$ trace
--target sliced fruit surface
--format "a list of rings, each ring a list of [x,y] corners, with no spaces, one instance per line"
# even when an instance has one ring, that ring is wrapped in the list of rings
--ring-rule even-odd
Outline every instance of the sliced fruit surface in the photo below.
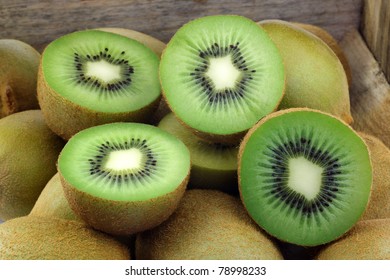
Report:
[[[307,109],[289,109],[272,114],[265,118],[249,131],[240,147],[239,170],[239,186],[242,200],[246,208],[254,220],[270,234],[281,240],[298,245],[313,246],[327,243],[341,236],[351,228],[361,216],[367,205],[370,193],[372,181],[372,170],[369,153],[367,147],[361,138],[348,126],[337,118],[321,112]]]
[[[200,18],[192,21],[180,28],[169,42],[161,58],[160,71],[160,77],[164,95],[168,104],[177,117],[190,127],[201,132],[217,135],[229,135],[245,131],[255,124],[260,118],[275,110],[283,96],[284,88],[284,69],[279,51],[265,32],[249,19],[240,16],[220,15]]]
[[[65,35],[50,43],[44,51],[42,61],[42,69],[45,80],[49,87],[64,98],[81,106],[100,112],[122,112],[135,111],[155,101],[160,95],[160,88],[158,74],[159,58],[153,51],[137,41],[114,33],[95,30],[76,31]]]
[[[182,142],[170,134],[156,127],[150,125],[134,123],[115,123],[93,127],[82,131],[69,140],[60,155],[58,163],[59,171],[66,181],[76,188],[91,195],[111,200],[124,201],[132,201],[147,200],[170,192],[179,186],[189,172],[190,164],[190,158],[188,150]]]

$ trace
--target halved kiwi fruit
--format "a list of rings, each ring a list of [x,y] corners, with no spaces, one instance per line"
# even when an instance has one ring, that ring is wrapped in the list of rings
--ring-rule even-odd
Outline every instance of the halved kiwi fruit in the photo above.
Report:
[[[284,97],[280,104],[279,109],[306,107],[313,109],[324,111],[342,119],[349,124],[353,121],[350,110],[349,91],[347,77],[343,67],[339,59],[329,46],[319,38],[311,33],[291,23],[280,20],[265,20],[258,23],[268,34],[276,44],[283,58],[286,72],[286,92]]]
[[[66,197],[73,211],[88,224],[95,228],[105,232],[117,235],[126,235],[142,231],[155,226],[166,220],[175,209],[186,188],[190,172],[190,155],[186,146],[175,137],[159,128],[149,125],[137,123],[112,123],[89,128],[79,132],[68,141],[61,153],[58,160],[58,168]]]
[[[159,58],[153,51],[137,41],[114,33],[97,30],[86,30],[67,34],[51,42],[45,49],[43,53],[38,75],[38,99],[46,121],[52,130],[65,139],[69,139],[73,135],[83,129],[100,124],[123,121],[142,122],[148,122],[160,100],[161,92],[158,76]]]
[[[0,118],[1,118],[20,111],[35,109],[39,109],[38,101],[36,95],[38,66],[40,59],[40,53],[31,46],[23,41],[12,39],[1,39],[0,43]]]
[[[239,157],[239,188],[242,200],[251,217],[270,234],[283,241],[304,246],[314,246],[327,243],[340,237],[351,228],[359,220],[367,205],[370,195],[372,180],[372,170],[369,152],[366,145],[359,135],[341,120],[331,115],[318,111],[304,108],[298,109],[282,110],[265,117],[248,132],[240,146]]]
[[[206,16],[191,21],[180,28],[168,43],[161,58],[160,71],[160,78],[164,96],[170,108],[178,118],[182,122],[203,138],[212,142],[237,143],[248,129],[254,125],[258,120],[276,109],[283,95],[285,80],[283,62],[278,50],[268,35],[251,20],[244,17],[231,15]]]
[[[189,188],[201,188],[216,189],[227,193],[234,194],[238,194],[237,163],[238,145],[229,145],[221,143],[211,143],[204,141],[195,135],[186,127],[179,122],[173,113],[170,113],[162,119],[158,125],[158,127],[178,137],[188,148],[190,150],[192,167],[190,179],[188,185]]]

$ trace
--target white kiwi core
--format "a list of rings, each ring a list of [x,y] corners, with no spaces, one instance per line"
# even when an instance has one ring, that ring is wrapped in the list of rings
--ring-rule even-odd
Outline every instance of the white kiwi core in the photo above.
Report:
[[[85,75],[88,77],[94,77],[106,83],[110,83],[119,80],[121,77],[120,72],[121,74],[121,67],[118,65],[114,65],[110,63],[103,59],[102,60],[90,62],[90,61],[86,63],[86,71]]]
[[[105,168],[118,171],[127,170],[129,170],[141,168],[143,161],[143,155],[142,153],[139,149],[133,148],[127,150],[113,151],[108,154],[107,159],[105,163]]]
[[[241,73],[235,66],[232,61],[231,55],[227,55],[229,56],[214,58],[210,58],[209,63],[209,67],[205,75],[210,78],[214,85],[216,90],[220,90],[228,88],[233,88],[240,77]]]
[[[288,164],[289,169],[288,186],[293,190],[305,196],[309,200],[313,199],[317,196],[320,191],[321,186],[322,182],[322,178],[323,168],[315,164],[303,157],[299,157],[290,159]]]

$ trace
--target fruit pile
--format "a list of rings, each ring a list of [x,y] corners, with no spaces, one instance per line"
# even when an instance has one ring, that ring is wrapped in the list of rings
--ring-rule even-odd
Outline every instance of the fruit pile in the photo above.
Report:
[[[117,28],[101,28],[78,31],[63,36],[48,44],[41,55],[28,45],[16,40],[0,39],[0,200],[0,250],[0,259],[274,259],[389,259],[390,225],[389,183],[390,151],[379,139],[353,130],[349,102],[350,68],[338,44],[325,30],[314,26],[277,20],[253,21],[242,16],[220,15],[196,19],[179,28],[167,45],[152,37],[135,31]]]

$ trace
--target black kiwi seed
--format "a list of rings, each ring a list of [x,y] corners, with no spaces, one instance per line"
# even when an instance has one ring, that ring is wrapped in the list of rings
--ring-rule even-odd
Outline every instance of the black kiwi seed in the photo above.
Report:
[[[238,100],[244,97],[246,88],[248,81],[253,79],[251,75],[257,71],[255,70],[249,69],[241,53],[239,46],[239,41],[235,45],[231,44],[228,46],[221,46],[217,43],[211,44],[211,46],[202,51],[199,51],[200,60],[198,66],[194,68],[193,72],[189,75],[194,78],[195,83],[199,85],[203,88],[203,91],[207,96],[209,103],[227,103],[233,100]],[[210,78],[205,75],[209,66],[209,59],[223,57],[231,55],[233,65],[242,72],[242,78],[236,84],[234,89],[221,89],[217,90]]]
[[[314,147],[310,140],[302,137],[301,138],[287,141],[281,144],[268,145],[266,151],[262,154],[267,157],[269,164],[261,165],[269,171],[264,172],[270,180],[266,180],[267,185],[264,186],[270,190],[265,195],[277,198],[281,202],[288,205],[293,209],[301,209],[304,214],[309,217],[313,214],[324,211],[330,204],[333,200],[337,199],[337,195],[341,186],[343,171],[337,157],[334,157],[326,150]],[[303,157],[312,162],[324,168],[321,188],[319,194],[313,199],[309,201],[302,195],[292,190],[287,186],[288,170],[288,159],[298,157]]]
[[[83,56],[75,52],[74,55],[74,66],[76,71],[75,78],[75,82],[87,86],[92,86],[100,91],[100,93],[117,93],[122,91],[120,90],[126,86],[130,86],[131,82],[132,82],[131,77],[134,72],[134,66],[129,65],[129,61],[122,59],[113,59],[111,54],[108,52],[108,48],[105,48],[104,51],[100,51],[96,54],[88,54]],[[122,79],[108,83],[96,77],[86,77],[85,72],[84,65],[88,62],[94,62],[100,60],[104,60],[111,64],[121,66],[121,71],[120,69]],[[126,51],[123,51],[119,54],[124,55]]]

